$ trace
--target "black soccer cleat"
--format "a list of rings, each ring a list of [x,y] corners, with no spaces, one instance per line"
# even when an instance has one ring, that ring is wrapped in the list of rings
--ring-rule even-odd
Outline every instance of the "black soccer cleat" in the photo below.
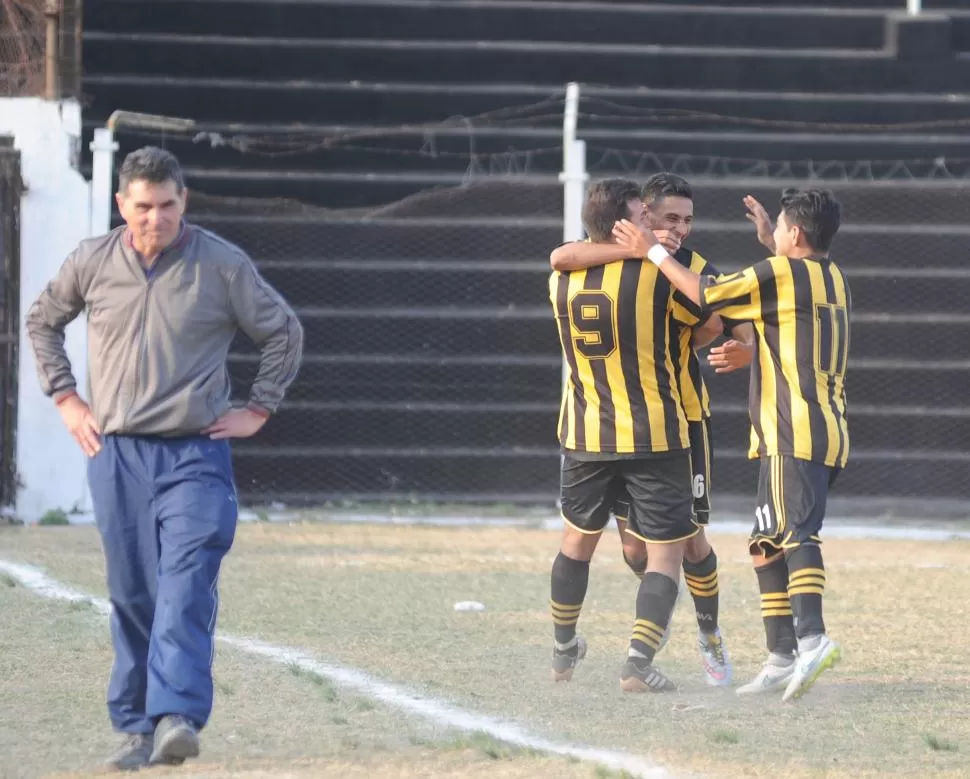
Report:
[[[621,689],[626,692],[672,692],[677,690],[677,686],[658,669],[643,659],[629,657],[626,662],[621,672]]]
[[[553,653],[552,676],[554,682],[571,681],[574,671],[586,656],[587,650],[587,644],[581,636],[576,636],[576,642],[567,649],[561,650],[555,646]]]

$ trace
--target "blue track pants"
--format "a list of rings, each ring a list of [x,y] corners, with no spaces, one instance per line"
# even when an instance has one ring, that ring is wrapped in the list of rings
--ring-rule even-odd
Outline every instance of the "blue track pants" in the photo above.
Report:
[[[107,694],[110,719],[117,731],[149,734],[160,717],[174,713],[186,717],[201,728],[208,722],[213,702],[212,664],[218,603],[217,585],[221,562],[233,543],[238,512],[229,443],[202,436],[175,439],[104,435],[101,450],[88,464],[88,474],[97,525],[102,537],[112,611],[110,624],[115,657]]]

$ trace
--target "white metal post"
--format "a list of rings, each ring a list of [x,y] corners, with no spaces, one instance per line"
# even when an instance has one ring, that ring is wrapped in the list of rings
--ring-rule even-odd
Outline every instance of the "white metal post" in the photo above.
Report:
[[[920,14],[922,9],[921,6],[922,5],[921,0],[907,0],[907,9],[909,14],[914,16]]]
[[[111,228],[114,153],[119,148],[113,137],[113,131],[108,128],[99,128],[94,130],[94,137],[90,147],[93,153],[92,166],[90,218],[90,236],[102,235],[109,232]]]
[[[572,82],[567,87],[563,127],[563,170],[558,178],[564,187],[563,242],[579,240],[583,239],[583,231],[581,214],[587,180],[585,142],[576,138],[579,98],[580,93],[579,84]]]
[[[585,141],[577,140],[576,136],[580,90],[578,83],[572,82],[567,85],[563,126],[563,169],[558,178],[564,187],[563,242],[583,240],[582,209],[588,177],[586,167],[586,152]],[[568,376],[568,367],[564,359],[562,365],[562,383],[564,389]]]

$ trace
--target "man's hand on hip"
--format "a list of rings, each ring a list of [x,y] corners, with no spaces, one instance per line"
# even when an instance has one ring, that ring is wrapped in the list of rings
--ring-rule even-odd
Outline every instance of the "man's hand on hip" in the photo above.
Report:
[[[66,427],[88,457],[93,457],[101,450],[100,431],[88,404],[75,394],[58,403],[58,408]]]
[[[247,408],[231,410],[221,417],[214,423],[202,431],[213,439],[248,438],[260,430],[266,421],[267,417]]]

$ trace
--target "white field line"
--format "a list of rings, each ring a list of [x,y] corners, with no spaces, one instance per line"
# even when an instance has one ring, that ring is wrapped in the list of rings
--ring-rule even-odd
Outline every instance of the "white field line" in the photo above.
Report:
[[[486,734],[501,741],[520,747],[596,763],[615,770],[624,770],[641,779],[673,779],[667,770],[643,758],[627,753],[598,749],[577,744],[551,741],[531,734],[514,724],[464,710],[432,698],[420,697],[401,688],[382,681],[356,669],[318,662],[307,651],[267,643],[253,639],[217,634],[217,640],[248,653],[263,657],[281,665],[294,666],[329,679],[338,685],[352,690],[413,715],[417,715],[449,728]],[[88,603],[100,614],[108,616],[111,610],[110,603],[103,598],[88,596],[54,580],[38,569],[31,566],[0,560],[0,572],[7,574],[26,588],[46,598]]]

